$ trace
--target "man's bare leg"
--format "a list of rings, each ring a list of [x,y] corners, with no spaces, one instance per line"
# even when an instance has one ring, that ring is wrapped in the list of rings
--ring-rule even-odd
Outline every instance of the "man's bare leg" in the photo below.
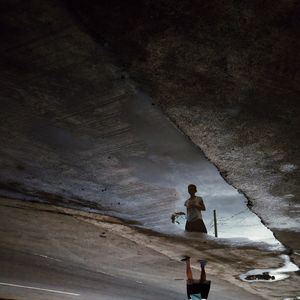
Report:
[[[185,261],[186,263],[186,271],[187,281],[189,282],[193,282],[193,276],[191,267],[190,262],[190,257],[186,256],[180,261]]]
[[[206,274],[205,267],[207,263],[205,260],[199,260],[200,265],[201,269],[200,282],[201,283],[205,282],[206,280]]]

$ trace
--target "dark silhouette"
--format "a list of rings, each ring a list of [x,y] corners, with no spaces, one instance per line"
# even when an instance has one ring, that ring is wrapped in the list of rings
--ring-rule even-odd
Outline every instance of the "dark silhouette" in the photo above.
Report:
[[[249,275],[244,279],[249,280],[275,280],[275,276],[272,276],[268,273],[270,272],[264,272],[261,274]]]
[[[186,231],[197,232],[207,233],[207,230],[205,225],[202,219],[202,216],[201,211],[205,211],[206,209],[202,198],[198,196],[195,195],[197,191],[197,187],[193,184],[188,185],[188,191],[190,195],[190,197],[187,201],[186,200],[184,205],[187,207],[187,220],[185,228]]]
[[[201,271],[200,279],[194,279],[193,276],[191,267],[190,262],[190,257],[185,255],[181,261],[185,261],[186,263],[187,288],[187,293],[188,299],[196,300],[197,299],[207,299],[210,289],[211,281],[206,280],[206,274],[205,267],[207,262],[204,260],[199,260],[198,262],[200,263]]]

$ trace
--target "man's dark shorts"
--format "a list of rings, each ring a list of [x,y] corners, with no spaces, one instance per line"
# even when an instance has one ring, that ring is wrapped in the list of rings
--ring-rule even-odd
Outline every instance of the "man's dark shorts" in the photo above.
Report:
[[[189,299],[191,299],[191,295],[200,293],[202,299],[206,299],[208,298],[209,290],[210,292],[211,281],[208,280],[202,283],[198,282],[199,283],[190,283],[192,284],[187,283],[187,295]]]
[[[202,219],[198,219],[195,221],[187,221],[186,223],[185,230],[187,231],[194,232],[198,232],[207,233],[207,230],[205,225]]]

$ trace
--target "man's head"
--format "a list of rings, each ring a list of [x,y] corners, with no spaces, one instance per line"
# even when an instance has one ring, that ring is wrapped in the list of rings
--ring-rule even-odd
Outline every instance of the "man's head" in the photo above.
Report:
[[[192,184],[188,185],[188,191],[191,196],[195,195],[196,191],[197,193],[197,189],[196,185]]]

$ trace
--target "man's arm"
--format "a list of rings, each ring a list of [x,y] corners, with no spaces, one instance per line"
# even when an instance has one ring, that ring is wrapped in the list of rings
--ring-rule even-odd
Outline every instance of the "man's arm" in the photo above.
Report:
[[[205,211],[206,209],[205,204],[204,206],[204,202],[202,198],[199,198],[197,202],[195,203],[195,207],[196,207],[200,210],[201,210]]]

